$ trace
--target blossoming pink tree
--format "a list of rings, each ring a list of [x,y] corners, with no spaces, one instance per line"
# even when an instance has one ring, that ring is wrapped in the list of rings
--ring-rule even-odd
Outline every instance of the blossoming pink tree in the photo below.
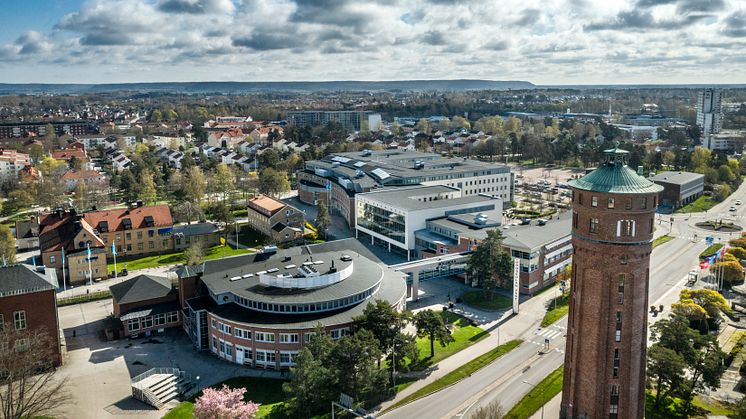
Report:
[[[230,389],[225,383],[221,389],[206,388],[201,396],[196,401],[193,414],[196,419],[253,419],[256,415],[260,405],[252,402],[244,402],[243,399],[246,389],[242,388]]]

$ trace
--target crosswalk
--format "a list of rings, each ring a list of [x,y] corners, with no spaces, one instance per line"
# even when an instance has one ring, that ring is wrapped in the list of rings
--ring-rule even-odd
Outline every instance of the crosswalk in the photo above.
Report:
[[[534,332],[534,337],[526,341],[527,342],[540,347],[545,347],[547,338],[549,341],[549,345],[552,346],[553,341],[564,336],[566,333],[566,327],[554,325],[546,328],[538,329]],[[564,348],[554,348],[554,352],[564,353]]]

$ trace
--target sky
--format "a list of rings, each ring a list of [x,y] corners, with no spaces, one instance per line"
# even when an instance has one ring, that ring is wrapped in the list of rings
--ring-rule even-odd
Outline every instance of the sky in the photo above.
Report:
[[[2,0],[3,25],[0,31],[0,83],[97,83],[195,81],[271,81],[467,79],[524,80],[539,84],[746,83],[746,0]]]

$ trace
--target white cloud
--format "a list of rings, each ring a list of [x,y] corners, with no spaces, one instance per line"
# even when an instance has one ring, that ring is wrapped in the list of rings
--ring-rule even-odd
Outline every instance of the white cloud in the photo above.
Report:
[[[746,41],[746,11],[735,6],[735,0],[626,0],[622,1],[560,0],[551,2],[535,0],[293,0],[89,0],[78,11],[61,17],[46,33],[28,32],[16,34],[16,41],[0,46],[0,79],[11,82],[95,82],[229,80],[285,80],[463,78],[518,79],[541,83],[744,82],[740,56]]]

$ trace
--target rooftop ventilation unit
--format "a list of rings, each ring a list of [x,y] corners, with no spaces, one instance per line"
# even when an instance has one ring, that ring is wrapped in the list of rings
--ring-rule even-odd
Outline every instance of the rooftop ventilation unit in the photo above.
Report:
[[[243,278],[249,278],[254,276],[254,274],[246,274],[241,277]]]
[[[234,276],[236,277],[232,277],[228,280],[231,282],[237,281],[243,278],[240,276]]]
[[[267,273],[272,273],[277,272],[280,270],[277,268],[271,268],[267,270]]]
[[[298,267],[294,264],[292,264],[284,266],[284,269],[292,269]]]

